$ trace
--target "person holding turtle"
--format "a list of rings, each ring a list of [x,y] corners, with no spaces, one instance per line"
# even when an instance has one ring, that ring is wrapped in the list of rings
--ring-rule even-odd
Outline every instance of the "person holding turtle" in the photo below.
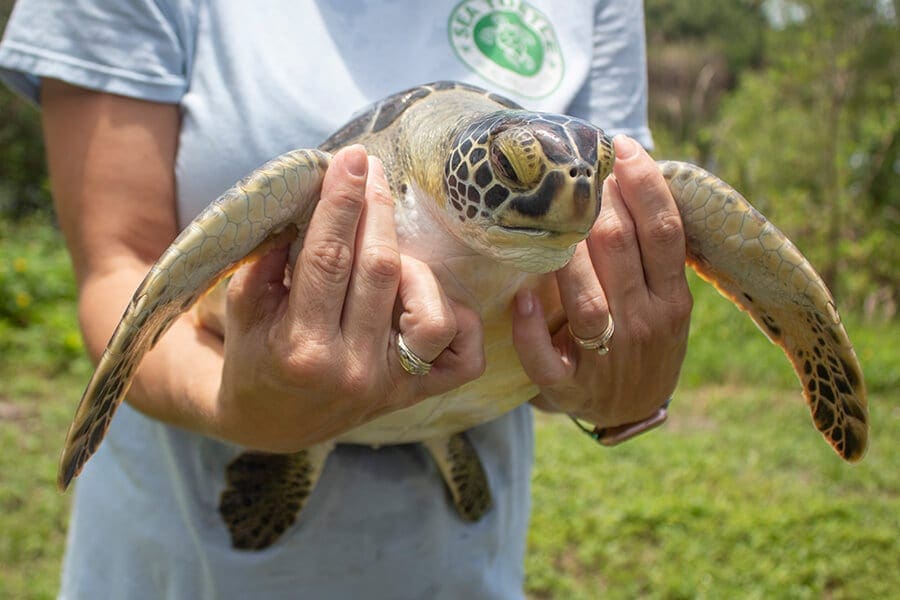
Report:
[[[522,365],[538,389],[533,406],[571,414],[615,436],[657,416],[674,389],[685,351],[691,302],[684,274],[684,239],[676,207],[656,165],[641,147],[652,145],[646,122],[646,72],[641,2],[550,2],[324,3],[219,3],[194,0],[19,0],[0,45],[0,78],[41,106],[55,204],[79,286],[79,316],[88,352],[97,361],[135,287],[178,232],[211,200],[262,163],[293,148],[316,147],[357,110],[391,93],[426,81],[457,80],[489,88],[532,109],[577,115],[619,135],[614,175],[604,183],[603,205],[592,231],[565,269],[546,276],[541,289],[558,293],[566,315],[551,332],[538,294],[525,289],[514,300],[513,341]],[[325,175],[320,200],[286,288],[287,244],[279,245],[236,273],[229,287],[224,337],[181,316],[147,355],[105,441],[76,484],[60,597],[256,597],[521,597],[533,445],[531,410],[526,405],[467,432],[491,483],[493,506],[474,524],[461,520],[445,497],[441,476],[420,445],[340,446],[332,453],[298,525],[259,553],[234,549],[217,510],[226,465],[245,447],[275,453],[296,452],[477,378],[484,368],[483,327],[472,308],[449,300],[427,264],[400,254],[384,168],[358,145],[337,151]],[[409,360],[434,366],[427,374],[410,374]]]

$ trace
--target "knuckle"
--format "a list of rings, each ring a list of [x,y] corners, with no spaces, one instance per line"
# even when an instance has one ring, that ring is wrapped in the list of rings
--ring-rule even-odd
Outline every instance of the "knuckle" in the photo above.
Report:
[[[666,326],[666,332],[669,337],[679,338],[687,332],[690,322],[693,306],[693,299],[688,291],[685,298],[669,304],[667,313]]]
[[[560,378],[548,369],[538,369],[535,373],[531,374],[530,378],[535,385],[541,388],[547,388],[555,386],[561,382]]]
[[[340,282],[349,276],[353,260],[353,250],[347,242],[334,240],[330,242],[317,244],[303,250],[302,256],[312,269],[323,277],[327,282]]]
[[[483,352],[478,352],[466,358],[463,362],[460,375],[466,381],[472,381],[481,377],[484,373],[486,369],[486,359]]]
[[[368,246],[362,252],[360,259],[360,267],[370,281],[381,286],[393,285],[399,280],[401,271],[401,259],[398,249],[382,244]]]
[[[638,160],[628,163],[629,168],[620,175],[625,177],[634,189],[654,189],[662,178],[661,172],[655,163],[648,156],[646,160]]]
[[[599,321],[601,317],[607,314],[608,310],[605,300],[600,295],[580,294],[574,299],[574,317],[580,321]],[[599,324],[603,327],[603,322]]]
[[[624,163],[618,162],[615,164],[622,169],[616,171],[616,177],[622,179],[624,184],[630,189],[637,190],[645,190],[656,189],[661,185],[665,185],[662,174],[654,161],[645,153],[641,153],[644,155],[636,160],[631,160]]]
[[[273,328],[268,335],[265,349],[275,370],[284,380],[292,382],[303,382],[315,378],[321,378],[324,372],[328,369],[331,358],[327,348],[322,348],[308,336],[294,335],[285,335],[282,328]]]
[[[416,337],[429,344],[443,348],[449,346],[458,332],[458,322],[452,311],[447,310],[442,303],[420,302],[414,302],[407,306],[409,319],[404,327],[411,331],[415,331]]]
[[[634,225],[631,223],[626,223],[614,217],[607,216],[598,221],[596,229],[598,242],[606,249],[613,252],[623,252],[633,250],[636,246],[637,242]]]
[[[444,347],[448,346],[457,334],[457,326],[456,321],[451,314],[438,310],[432,310],[427,313],[419,325],[421,335],[433,343]]]
[[[683,298],[673,304],[672,309],[672,313],[675,320],[681,322],[689,321],[693,310],[694,300],[692,295],[685,284],[685,293]]]
[[[348,179],[343,181],[332,190],[326,197],[324,194],[322,199],[327,201],[332,207],[343,213],[347,213],[356,214],[362,211],[365,201],[364,188],[365,180],[361,177],[359,180],[353,179]]]
[[[666,214],[658,215],[648,229],[648,236],[654,241],[662,245],[684,245],[684,233],[682,221],[679,215],[668,213]]]
[[[307,381],[313,377],[320,377],[325,366],[314,353],[302,352],[295,352],[276,354],[273,359],[273,364],[280,375],[284,380],[294,383],[301,383]]]

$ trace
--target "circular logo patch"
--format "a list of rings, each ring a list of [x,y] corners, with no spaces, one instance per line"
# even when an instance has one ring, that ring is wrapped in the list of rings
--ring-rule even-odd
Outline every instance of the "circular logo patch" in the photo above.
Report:
[[[548,19],[536,9],[521,0],[463,0],[451,13],[448,25],[450,43],[462,61],[481,76],[498,85],[528,97],[542,97],[552,92],[563,78],[564,64],[555,33]]]

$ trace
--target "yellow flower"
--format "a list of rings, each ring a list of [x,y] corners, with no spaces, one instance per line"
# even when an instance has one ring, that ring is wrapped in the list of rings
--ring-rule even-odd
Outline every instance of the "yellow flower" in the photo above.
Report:
[[[70,332],[65,335],[63,339],[63,343],[66,348],[70,350],[82,350],[82,342],[80,334],[76,332]]]
[[[14,271],[17,273],[22,273],[26,271],[27,267],[27,262],[25,258],[21,257],[14,258],[12,263]]]
[[[32,302],[32,296],[28,293],[24,291],[21,291],[16,294],[15,299],[16,304],[19,308],[23,309],[28,307]]]

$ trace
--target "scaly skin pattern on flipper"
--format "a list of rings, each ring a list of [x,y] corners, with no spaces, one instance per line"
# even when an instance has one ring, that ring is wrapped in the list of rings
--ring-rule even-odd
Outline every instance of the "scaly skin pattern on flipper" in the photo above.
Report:
[[[266,164],[229,190],[209,206],[182,232],[154,265],[134,295],[104,352],[79,404],[60,459],[58,486],[64,490],[99,446],[115,411],[128,391],[137,365],[176,318],[244,261],[265,250],[268,244],[286,233],[293,237],[305,229],[317,201],[321,183],[331,156],[323,152],[301,150],[286,154]]]
[[[840,456],[851,463],[864,457],[868,438],[866,393],[861,368],[830,293],[818,273],[788,238],[757,211],[732,187],[700,168],[687,163],[661,160],[660,165],[681,213],[687,240],[688,263],[702,277],[749,315],[770,340],[784,351],[803,385],[803,393],[817,428]]]
[[[283,534],[295,521],[316,484],[328,457],[333,448],[333,444],[322,444],[295,453],[285,454],[274,454],[259,452],[243,452],[226,467],[226,488],[220,496],[219,512],[229,531],[233,547],[244,550],[258,550],[269,546]]]
[[[448,437],[424,440],[423,444],[431,454],[445,481],[453,503],[460,517],[465,521],[474,522],[478,520],[491,508],[492,502],[488,481],[476,450],[463,431]]]

